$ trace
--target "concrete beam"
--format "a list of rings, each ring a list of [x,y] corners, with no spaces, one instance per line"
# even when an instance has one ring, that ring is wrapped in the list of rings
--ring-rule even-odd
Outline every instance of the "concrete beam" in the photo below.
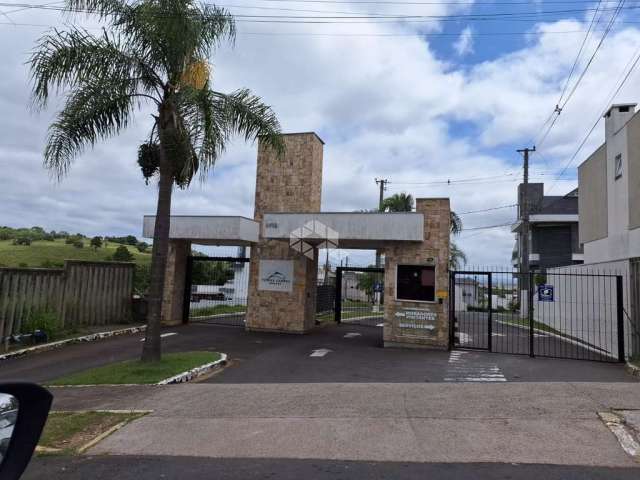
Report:
[[[238,216],[171,216],[170,233],[170,239],[188,240],[194,243],[209,245],[230,245],[235,246],[250,245],[258,242],[259,224],[253,220]],[[152,239],[154,231],[155,216],[145,216],[143,223],[143,237]]]

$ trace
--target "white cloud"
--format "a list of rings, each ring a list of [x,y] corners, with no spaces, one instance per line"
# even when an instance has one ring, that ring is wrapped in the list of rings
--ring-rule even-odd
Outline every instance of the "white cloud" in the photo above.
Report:
[[[514,150],[531,141],[555,103],[564,79],[578,49],[581,35],[564,35],[551,32],[586,29],[585,23],[570,20],[539,26],[524,48],[462,69],[449,59],[438,57],[428,42],[417,36],[367,36],[245,35],[241,32],[294,32],[383,34],[415,32],[417,25],[370,24],[322,27],[241,25],[235,49],[222,47],[213,60],[215,88],[224,92],[248,86],[273,106],[287,132],[315,130],[326,142],[324,157],[323,209],[347,211],[373,207],[377,202],[376,176],[391,178],[388,194],[404,190],[418,197],[450,196],[453,208],[460,212],[514,203],[520,160]],[[0,30],[0,43],[14,47],[3,49],[0,65],[0,172],[0,223],[18,226],[33,225],[96,234],[140,234],[142,215],[155,212],[156,185],[145,186],[136,163],[136,148],[149,130],[149,118],[141,113],[126,133],[89,151],[75,162],[68,177],[57,185],[41,166],[41,153],[52,111],[36,114],[28,112],[28,72],[23,62],[43,29],[8,27]],[[541,151],[550,164],[544,166],[539,156],[532,156],[534,176],[543,169],[558,170],[567,160],[594,119],[640,39],[640,30],[627,27],[611,35]],[[174,214],[253,214],[256,148],[239,140],[232,145],[204,184],[195,184],[187,191],[177,191],[173,203]],[[513,238],[505,228],[463,234],[458,242],[474,264],[509,264]],[[504,224],[514,218],[513,208],[463,216],[466,227]],[[461,185],[414,185],[418,182],[507,174],[490,182]],[[632,75],[617,101],[637,100],[640,89],[637,75]],[[29,17],[13,17],[16,22],[51,23],[53,15],[29,12]],[[580,159],[602,141],[601,130],[597,130]],[[553,191],[557,194],[568,190],[575,182],[563,181]],[[365,11],[362,4],[340,6],[342,10]],[[436,30],[440,25],[432,23],[420,28]],[[441,4],[432,11],[448,12]],[[595,47],[593,39],[587,51]]]
[[[453,46],[458,56],[465,56],[474,52],[474,40],[472,28],[467,26],[461,33],[459,37]]]

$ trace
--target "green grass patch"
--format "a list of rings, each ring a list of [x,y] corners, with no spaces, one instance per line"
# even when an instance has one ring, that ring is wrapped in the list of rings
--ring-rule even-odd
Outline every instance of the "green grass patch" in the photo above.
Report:
[[[51,412],[48,418],[38,445],[40,453],[72,454],[92,440],[118,424],[131,421],[141,417],[145,413],[135,412],[113,412],[85,411],[83,412]]]
[[[72,245],[65,243],[65,239],[57,239],[53,241],[35,241],[30,245],[13,245],[11,240],[0,241],[0,266],[17,268],[18,267],[33,267],[52,266],[62,268],[65,260],[105,261],[109,261],[120,244],[109,242],[106,246],[96,249],[90,247],[88,238],[83,240],[85,244],[83,248],[77,248]],[[140,253],[135,246],[125,246],[133,256],[133,261],[142,264],[149,264],[151,260],[151,253]]]
[[[498,315],[499,320],[507,324],[516,326],[529,327],[529,320],[526,318],[522,318],[515,316],[506,316]],[[550,326],[540,322],[533,320],[533,327],[538,330],[559,335],[568,338],[573,338],[568,335]]]
[[[132,360],[115,363],[83,371],[56,379],[49,385],[89,385],[112,384],[154,384],[160,381],[201,365],[219,360],[221,355],[216,352],[197,351],[193,352],[187,352],[164,354],[160,362],[152,363],[144,363],[138,360]]]
[[[243,313],[247,310],[245,305],[217,305],[215,306],[204,306],[200,308],[192,306],[190,310],[190,317],[207,316],[222,314],[239,313]]]

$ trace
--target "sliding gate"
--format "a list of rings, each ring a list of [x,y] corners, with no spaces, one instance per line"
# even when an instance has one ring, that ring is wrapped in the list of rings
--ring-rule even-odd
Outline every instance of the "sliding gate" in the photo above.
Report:
[[[453,271],[450,275],[450,343],[455,348],[474,349],[500,353],[521,354],[535,356],[613,362],[625,362],[625,349],[631,340],[625,336],[625,329],[622,276],[616,275],[573,273],[534,273],[524,274],[508,271]]]
[[[338,267],[336,273],[335,318],[337,323],[346,323],[377,327],[383,327],[384,309],[384,268],[368,267]]]
[[[184,299],[184,320],[193,323],[209,323],[244,327],[247,303],[249,276],[249,258],[192,256],[188,258]]]

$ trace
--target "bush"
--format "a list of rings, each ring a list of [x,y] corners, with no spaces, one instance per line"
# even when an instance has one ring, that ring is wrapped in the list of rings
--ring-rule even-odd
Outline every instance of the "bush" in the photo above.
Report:
[[[147,293],[150,281],[150,265],[146,264],[135,264],[134,277],[133,285],[134,293],[143,296]]]
[[[139,242],[136,246],[139,252],[143,253],[147,252],[148,249],[150,245],[145,242]]]
[[[77,239],[73,242],[73,246],[76,248],[82,249],[84,247],[84,243],[82,240],[78,239]]]
[[[32,239],[29,237],[21,237],[13,240],[13,244],[15,245],[19,245],[30,246],[32,242]]]
[[[99,236],[94,236],[91,240],[90,245],[96,250],[102,247],[102,238]]]
[[[41,268],[63,268],[65,263],[61,262],[54,262],[50,260],[47,259],[40,264]]]
[[[21,333],[26,334],[33,334],[36,330],[40,330],[47,334],[48,340],[54,340],[61,332],[62,326],[55,311],[48,309],[39,309],[33,311],[25,321],[24,320],[21,326]]]
[[[124,262],[128,262],[133,260],[133,256],[129,251],[127,247],[123,245],[119,245],[112,257],[113,260],[116,261]]]

